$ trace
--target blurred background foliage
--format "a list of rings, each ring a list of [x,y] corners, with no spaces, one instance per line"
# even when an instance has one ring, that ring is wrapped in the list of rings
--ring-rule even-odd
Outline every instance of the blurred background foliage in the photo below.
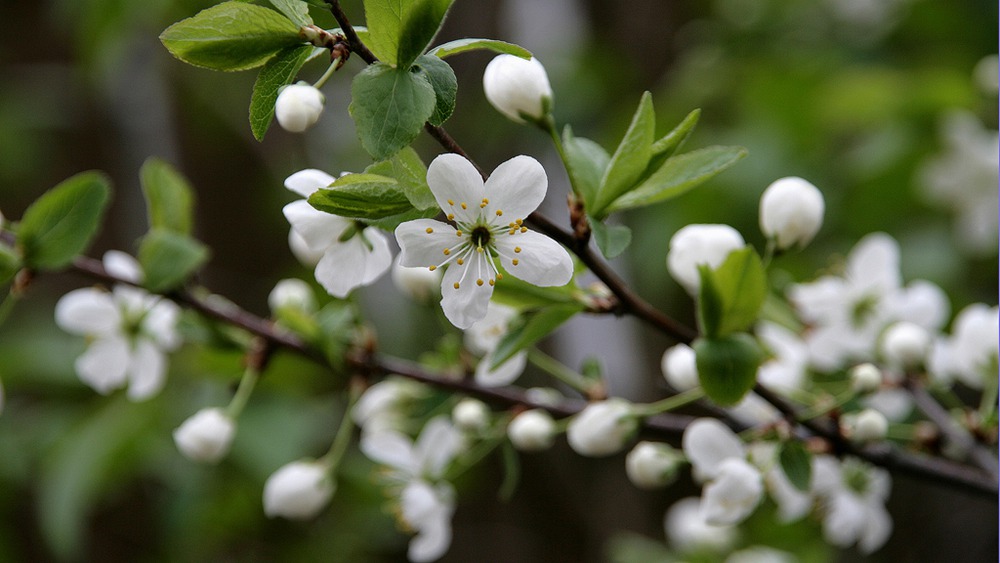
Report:
[[[613,149],[644,90],[653,91],[660,132],[668,130],[693,108],[702,108],[701,122],[688,147],[735,143],[749,148],[750,157],[698,190],[676,200],[620,217],[635,230],[634,244],[615,264],[652,303],[691,323],[693,305],[665,272],[663,260],[670,235],[684,223],[731,223],[760,249],[756,199],[771,180],[790,175],[806,177],[825,193],[828,208],[824,228],[808,251],[779,258],[771,272],[777,288],[835,266],[865,232],[886,231],[901,241],[903,279],[929,279],[949,292],[954,313],[971,302],[997,303],[997,239],[978,250],[955,236],[959,216],[921,189],[921,169],[945,150],[944,117],[957,110],[969,111],[990,131],[997,128],[996,62],[978,63],[997,51],[997,3],[985,0],[469,0],[457,2],[438,42],[460,37],[493,37],[523,44],[546,64],[555,89],[557,120]],[[348,456],[333,504],[315,522],[300,524],[264,518],[259,500],[265,476],[287,461],[325,452],[344,407],[337,393],[343,382],[292,356],[279,352],[242,418],[232,454],[217,467],[195,466],[176,453],[169,432],[201,406],[225,404],[241,372],[241,352],[189,345],[172,357],[168,389],[148,403],[131,404],[121,395],[100,397],[78,382],[71,365],[85,343],[56,329],[51,312],[58,295],[91,281],[73,275],[40,277],[0,332],[0,375],[8,400],[0,424],[0,561],[400,561],[407,537],[399,533],[362,455]],[[306,166],[337,173],[368,165],[347,112],[350,78],[362,65],[354,59],[324,88],[328,104],[319,125],[305,136],[273,129],[261,144],[253,140],[246,120],[253,73],[227,74],[195,69],[172,59],[156,38],[166,26],[214,3],[208,0],[47,0],[3,3],[0,21],[0,209],[14,219],[43,191],[82,169],[102,169],[116,181],[115,201],[91,256],[113,247],[133,252],[146,227],[137,169],[148,156],[163,156],[190,178],[198,193],[198,235],[214,252],[199,281],[256,313],[267,314],[266,295],[277,280],[289,276],[312,277],[288,253],[282,205],[294,197],[281,187],[284,177]],[[662,552],[664,510],[673,500],[696,492],[688,481],[656,495],[635,490],[623,476],[623,454],[606,460],[581,459],[559,446],[544,454],[524,455],[522,484],[509,503],[495,499],[503,471],[495,459],[462,481],[453,547],[443,561],[604,561],[613,537],[617,560],[651,560]],[[874,561],[993,560],[997,551],[997,503],[897,476],[889,505],[897,531]],[[448,129],[487,169],[522,152],[540,158],[551,176],[546,213],[565,221],[566,176],[542,133],[510,123],[488,106],[482,94],[481,74],[489,55],[471,53],[451,60],[460,79],[458,105]],[[600,357],[615,393],[642,401],[661,392],[658,358],[669,342],[629,320],[578,319],[545,344],[574,367],[591,354]],[[386,278],[358,296],[388,352],[416,359],[444,333],[429,310],[405,301]],[[816,525],[778,526],[765,508],[749,522],[743,543],[776,545],[811,561],[858,559],[856,551],[836,552],[816,541]],[[424,137],[416,145],[428,162],[440,149]],[[355,22],[364,21],[359,1],[343,3]],[[324,69],[318,64],[304,69],[303,79],[316,79]],[[333,27],[332,17],[314,9],[318,24]],[[984,201],[996,209],[994,184]]]

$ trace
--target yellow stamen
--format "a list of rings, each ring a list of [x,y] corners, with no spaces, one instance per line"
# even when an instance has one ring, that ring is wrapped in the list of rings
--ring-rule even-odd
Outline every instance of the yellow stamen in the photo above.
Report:
[[[457,264],[460,266],[464,264],[464,259],[460,258],[457,259]]]
[[[515,247],[514,250],[515,253],[520,253],[522,249],[519,247]]]
[[[502,210],[497,209],[496,214],[498,216],[502,216],[503,214]]]
[[[457,230],[456,233],[457,236],[460,237],[462,236],[462,232],[461,230]]]
[[[453,286],[454,288],[454,289],[458,290],[460,288],[460,284],[459,282],[455,282]]]
[[[433,233],[433,228],[428,227],[426,230],[426,233],[430,234]]]
[[[443,250],[443,254],[446,255],[450,255],[450,249],[446,248],[444,249]]]
[[[481,247],[477,247],[477,252],[481,253],[485,252],[484,251],[483,247],[479,246]]]
[[[522,219],[516,219],[515,222],[518,226],[522,225],[523,221]]]
[[[517,266],[519,264],[519,260],[515,258],[516,259],[512,259],[512,265]]]
[[[507,233],[510,235],[514,235],[516,233],[516,229],[514,228],[513,228]]]
[[[481,286],[484,284],[484,280],[480,279],[477,279],[477,286]]]
[[[460,205],[463,210],[468,208],[465,202],[462,202]]]
[[[449,205],[454,205],[454,201],[452,199],[448,199],[447,201]]]
[[[503,279],[503,275],[502,274],[498,272],[497,275],[497,280],[501,280]]]
[[[482,203],[485,204],[489,204],[489,202],[488,198],[483,198]]]
[[[495,281],[494,279],[490,279],[489,282],[489,284],[491,287],[495,285]]]
[[[435,271],[437,267],[438,266],[432,265],[428,267],[430,271]]]
[[[521,233],[524,233],[528,231],[529,230],[525,227],[521,227],[520,230]]]
[[[448,220],[454,220],[455,215],[453,214],[448,214],[447,217]]]

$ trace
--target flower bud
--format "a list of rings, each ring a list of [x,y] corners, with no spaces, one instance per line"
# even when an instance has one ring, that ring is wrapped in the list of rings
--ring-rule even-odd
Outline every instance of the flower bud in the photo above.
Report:
[[[555,422],[546,411],[539,409],[534,409],[519,413],[509,424],[507,430],[508,437],[515,448],[522,451],[539,451],[547,449],[552,446],[556,432]]]
[[[655,489],[667,486],[676,479],[678,468],[683,456],[667,444],[644,441],[637,444],[626,457],[626,473],[632,483],[641,489]]]
[[[316,305],[312,288],[307,283],[302,280],[294,278],[280,280],[270,293],[268,299],[269,306],[273,313],[285,308],[292,308],[302,310],[308,312],[315,310]]]
[[[798,177],[787,177],[775,181],[766,188],[760,200],[759,220],[762,232],[769,238],[774,238],[779,249],[785,249],[795,246],[803,247],[811,241],[822,225],[824,210],[824,200],[820,191],[810,182]]]
[[[457,403],[452,412],[452,418],[456,426],[465,431],[477,431],[486,428],[489,422],[490,411],[484,403],[478,400],[466,398]]]
[[[846,416],[842,418],[843,429],[845,434],[854,441],[862,443],[880,440],[886,436],[888,429],[888,422],[884,414],[874,409],[867,408],[852,416]]]
[[[852,368],[849,373],[853,390],[858,393],[868,393],[876,391],[881,387],[882,381],[882,374],[878,367],[870,363],[863,363]]]
[[[908,322],[897,322],[886,329],[881,341],[881,351],[883,355],[890,363],[903,367],[914,367],[920,365],[928,354],[932,342],[930,335],[926,329],[916,324]]]
[[[699,265],[704,264],[714,269],[721,265],[731,252],[745,246],[745,240],[732,226],[716,224],[694,224],[683,227],[674,234],[670,241],[666,261],[668,270],[672,277],[685,288],[690,295],[697,295],[700,285]]]
[[[433,271],[426,267],[410,267],[400,266],[398,258],[394,262],[391,272],[391,279],[398,290],[417,302],[428,302],[438,294],[441,283],[441,275],[439,270]]]
[[[545,69],[537,59],[524,59],[510,54],[501,54],[493,59],[486,67],[483,78],[483,85],[486,98],[496,109],[517,123],[524,123],[526,118],[537,121],[545,117],[549,110],[553,93]]]
[[[704,487],[701,505],[702,513],[707,523],[715,525],[731,525],[740,523],[751,514],[760,502],[763,494],[763,480],[759,471],[743,459],[729,458],[721,462],[717,476]]]
[[[302,133],[317,122],[323,110],[324,97],[318,89],[304,82],[286,86],[280,91],[275,104],[275,116],[281,127],[290,132]]]
[[[674,389],[681,392],[696,388],[699,384],[695,352],[691,347],[685,344],[678,344],[664,351],[661,361],[661,370],[668,384]]]
[[[335,485],[328,472],[328,467],[320,462],[299,460],[285,465],[269,476],[264,485],[263,498],[264,513],[269,517],[280,516],[289,519],[303,520],[315,517],[327,504],[335,491]]]
[[[593,457],[608,456],[621,450],[637,429],[639,420],[632,414],[632,405],[628,401],[618,398],[612,398],[607,400],[592,403],[574,417],[568,425],[567,436],[569,444],[574,451],[581,455]]]
[[[216,463],[224,457],[229,451],[236,429],[235,421],[219,408],[207,408],[199,411],[183,422],[173,433],[175,443],[182,454],[193,461],[209,463]]]

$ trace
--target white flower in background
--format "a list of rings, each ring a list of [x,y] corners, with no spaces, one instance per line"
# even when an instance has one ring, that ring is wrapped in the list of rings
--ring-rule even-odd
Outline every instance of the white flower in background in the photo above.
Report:
[[[962,248],[973,254],[996,254],[998,238],[998,167],[1000,163],[1000,142],[997,131],[985,127],[973,113],[963,110],[955,110],[944,117],[941,127],[944,148],[942,152],[928,160],[919,171],[918,182],[929,202],[942,205],[951,209],[956,214],[954,226],[957,237],[963,244]]]
[[[760,199],[759,220],[761,229],[765,236],[775,240],[778,249],[786,249],[793,246],[804,247],[812,240],[822,225],[825,207],[823,196],[815,186],[802,178],[794,177],[786,177],[775,181],[766,188]]]
[[[985,95],[996,96],[1000,87],[1000,67],[1000,58],[996,53],[982,58],[976,65],[973,71],[973,81]]]
[[[650,490],[664,487],[670,484],[676,479],[679,465],[683,460],[683,456],[676,450],[667,444],[645,441],[641,441],[633,448],[626,457],[626,473],[631,482],[637,487]]]
[[[759,339],[773,355],[758,368],[757,380],[766,387],[784,394],[802,389],[806,379],[806,373],[809,361],[808,349],[805,343],[799,335],[775,323],[763,321],[757,325],[756,332]]]
[[[268,304],[273,313],[285,308],[297,309],[308,312],[316,310],[316,303],[312,288],[304,281],[296,278],[282,279],[277,283],[268,296]]]
[[[442,294],[441,304],[446,317],[458,328],[466,329],[485,316],[494,285],[502,278],[498,263],[511,275],[538,286],[561,286],[569,282],[573,274],[573,262],[566,250],[547,236],[531,231],[522,223],[544,198],[547,187],[545,171],[537,161],[527,156],[518,156],[499,165],[485,183],[475,168],[467,159],[455,154],[443,154],[434,159],[428,168],[427,182],[441,209],[458,227],[431,218],[404,222],[394,231],[401,248],[400,265],[410,267],[423,266],[433,270],[447,265],[441,286]]]
[[[700,287],[699,265],[706,265],[713,269],[719,267],[732,251],[743,248],[745,244],[743,237],[732,226],[716,224],[692,224],[679,229],[670,239],[666,260],[667,268],[672,277],[692,296],[697,295]]]
[[[832,456],[820,455],[813,458],[813,489],[820,498],[823,515],[823,531],[826,541],[838,547],[848,547],[856,542],[860,551],[867,555],[879,549],[888,539],[892,531],[892,521],[884,505],[891,489],[891,478],[885,470],[869,466],[853,458],[845,459],[842,463]]]
[[[668,384],[675,390],[681,392],[696,388],[700,386],[696,362],[696,355],[693,349],[686,344],[678,344],[667,349],[664,353],[661,360],[661,370]]]
[[[742,443],[733,431],[716,419],[698,418],[687,427],[682,438],[682,446],[684,453],[692,465],[694,477],[705,483],[701,503],[701,513],[706,522],[713,524],[737,524],[751,514],[758,504],[763,494],[763,483],[760,471],[746,461],[747,453]]]
[[[772,405],[760,396],[753,392],[749,392],[735,405],[725,409],[728,414],[738,421],[748,425],[761,425],[774,423],[779,421],[783,418],[780,412]]]
[[[304,132],[318,121],[323,110],[325,98],[318,89],[304,82],[300,82],[296,84],[287,85],[281,89],[275,103],[275,117],[282,128],[290,132],[297,133]]]
[[[175,444],[184,456],[194,461],[215,464],[228,454],[231,444],[236,432],[236,422],[220,408],[207,408],[199,411],[184,421],[173,433]]]
[[[886,436],[888,429],[888,420],[884,414],[874,408],[866,408],[859,412],[846,414],[841,417],[841,429],[845,436],[857,442],[862,443],[881,440]]]
[[[402,293],[415,301],[422,303],[431,301],[439,292],[441,281],[441,274],[438,270],[432,271],[424,267],[408,267],[399,265],[398,256],[391,271],[391,279],[398,290]]]
[[[489,301],[485,317],[474,323],[465,332],[465,344],[473,353],[483,355],[475,369],[475,381],[482,386],[491,387],[507,385],[514,382],[524,370],[527,363],[527,351],[520,351],[492,370],[493,353],[503,337],[507,333],[509,324],[517,315],[517,311],[510,307]]]
[[[821,370],[830,371],[842,368],[846,362],[868,361],[875,357],[875,345],[882,330],[894,321],[910,321],[930,331],[937,331],[947,318],[949,307],[947,298],[940,288],[928,282],[916,281],[902,288],[899,271],[899,247],[896,241],[884,233],[874,233],[864,237],[848,255],[843,276],[825,276],[811,283],[792,285],[788,295],[801,318],[812,327],[805,337],[812,365]]]
[[[800,490],[792,484],[781,465],[778,456],[779,451],[778,444],[774,442],[755,442],[748,448],[753,465],[761,469],[766,489],[778,508],[778,520],[783,523],[793,522],[799,520],[808,514],[813,504],[813,496],[809,492]]]
[[[611,455],[620,451],[635,433],[638,427],[638,419],[633,412],[633,404],[621,398],[611,398],[606,400],[591,403],[571,419],[567,429],[568,443],[574,451],[581,455],[591,457],[599,457]]]
[[[882,371],[872,363],[863,363],[851,368],[849,374],[853,390],[858,393],[870,393],[878,390],[882,384]]]
[[[526,118],[535,121],[543,119],[550,110],[553,94],[545,69],[536,58],[524,59],[513,55],[501,54],[494,58],[486,67],[483,78],[484,93],[488,101],[500,112],[517,123],[524,123]]]
[[[932,339],[930,334],[925,328],[911,322],[897,322],[887,327],[881,338],[880,349],[882,355],[891,365],[906,368],[917,367],[923,363],[930,350]]]
[[[366,456],[390,469],[385,475],[400,503],[400,515],[407,528],[417,532],[409,547],[408,556],[412,562],[436,560],[447,551],[451,540],[451,518],[455,508],[454,488],[442,479],[446,469],[464,447],[462,435],[444,416],[429,420],[415,442],[399,432],[388,430],[363,433],[361,441],[361,450]]]
[[[329,469],[322,461],[300,460],[286,464],[269,476],[265,483],[263,493],[263,505],[265,514],[270,517],[280,516],[287,519],[304,520],[315,517],[329,502],[335,491],[335,483],[329,473]]]
[[[385,429],[396,429],[401,428],[409,403],[425,398],[428,394],[428,389],[422,384],[412,380],[399,377],[385,379],[371,386],[362,393],[351,412],[352,420],[366,432],[374,432]]]
[[[283,213],[291,225],[292,230],[300,237],[311,253],[323,253],[315,268],[315,278],[331,295],[343,299],[355,288],[373,283],[391,267],[392,257],[386,235],[374,228],[367,228],[356,221],[320,211],[312,207],[307,200],[312,193],[333,183],[335,179],[324,172],[313,169],[306,169],[289,176],[285,181],[285,187],[305,198],[288,204],[283,208]]]
[[[913,410],[913,398],[909,391],[901,387],[904,374],[893,370],[889,370],[884,373],[885,386],[862,398],[860,403],[865,407],[873,409],[883,414],[889,420],[899,422],[905,420]]]
[[[955,378],[973,389],[982,390],[987,382],[996,380],[998,360],[998,341],[1000,341],[1000,309],[980,303],[967,306],[959,313],[954,322],[951,336],[940,338],[934,345],[928,361],[929,371],[936,380],[948,384]]]
[[[465,398],[455,405],[452,411],[452,418],[456,426],[465,431],[475,432],[483,430],[489,425],[490,419],[490,411],[486,404],[476,399],[469,398]]]
[[[81,380],[101,394],[107,394],[116,389],[128,386],[127,395],[133,401],[145,400],[157,394],[165,384],[166,364],[165,353],[174,350],[181,342],[175,329],[180,313],[178,306],[170,301],[132,286],[117,284],[110,293],[92,288],[82,288],[69,292],[60,299],[55,308],[55,321],[64,331],[89,337],[90,343],[86,351],[75,361],[75,369]],[[104,268],[111,274],[134,283],[140,282],[143,275],[139,264],[129,255],[116,251],[109,251],[103,257]]]
[[[508,437],[515,448],[522,451],[539,451],[551,448],[556,434],[556,424],[548,412],[540,409],[531,409],[518,414],[509,424],[507,430]]]
[[[682,552],[693,552],[705,550],[720,552],[728,551],[736,542],[738,531],[734,526],[709,524],[704,518],[700,507],[701,501],[695,497],[688,497],[674,503],[665,515],[664,524],[666,536],[672,547]]]
[[[732,553],[725,559],[725,563],[797,563],[798,559],[793,555],[787,552],[764,546],[752,546]]]

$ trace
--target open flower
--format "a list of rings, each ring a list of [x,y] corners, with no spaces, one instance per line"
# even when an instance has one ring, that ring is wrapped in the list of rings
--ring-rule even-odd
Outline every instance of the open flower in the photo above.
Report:
[[[157,394],[165,382],[166,364],[165,353],[174,349],[181,343],[175,329],[180,311],[176,304],[135,287],[119,284],[110,293],[94,288],[82,288],[69,292],[60,299],[55,308],[55,320],[60,327],[68,332],[88,337],[90,344],[86,352],[75,361],[75,369],[81,380],[101,394],[107,394],[116,389],[128,386],[127,396],[134,401],[145,400]],[[106,270],[117,277],[136,283],[140,282],[143,275],[139,265],[130,255],[117,251],[108,251],[102,260]]]
[[[315,278],[331,295],[343,299],[355,288],[373,283],[391,267],[392,259],[386,236],[375,228],[369,228],[353,220],[326,213],[314,208],[304,199],[287,204],[282,210],[293,230],[302,240],[309,251],[322,255],[315,267]],[[313,169],[306,169],[295,173],[285,180],[286,188],[306,198],[319,189],[327,187],[336,180],[327,173]],[[301,248],[297,254],[305,255]]]
[[[695,478],[706,482],[701,502],[701,513],[706,522],[717,525],[739,523],[751,514],[758,504],[763,494],[763,481],[759,470],[746,461],[747,453],[741,441],[732,430],[716,419],[700,418],[691,423],[686,429],[682,438],[683,451],[692,465]]]
[[[569,282],[573,273],[572,259],[560,245],[545,235],[531,231],[524,224],[524,219],[543,201],[547,187],[547,178],[541,165],[530,156],[518,156],[499,165],[485,183],[468,159],[454,154],[444,154],[437,157],[428,168],[427,183],[450,224],[427,218],[402,223],[395,231],[401,250],[400,265],[410,267],[423,266],[433,270],[448,265],[442,280],[442,307],[447,318],[457,327],[465,329],[485,316],[494,285],[503,278],[500,267],[512,275],[537,286],[560,286]]]
[[[869,554],[879,549],[888,540],[892,530],[892,520],[884,506],[891,488],[891,478],[885,470],[872,467],[854,458],[848,458],[841,462],[832,456],[822,455],[813,458],[813,471],[812,488],[819,497],[823,515],[823,529],[825,540],[838,547],[847,547],[855,543],[863,554]]]

